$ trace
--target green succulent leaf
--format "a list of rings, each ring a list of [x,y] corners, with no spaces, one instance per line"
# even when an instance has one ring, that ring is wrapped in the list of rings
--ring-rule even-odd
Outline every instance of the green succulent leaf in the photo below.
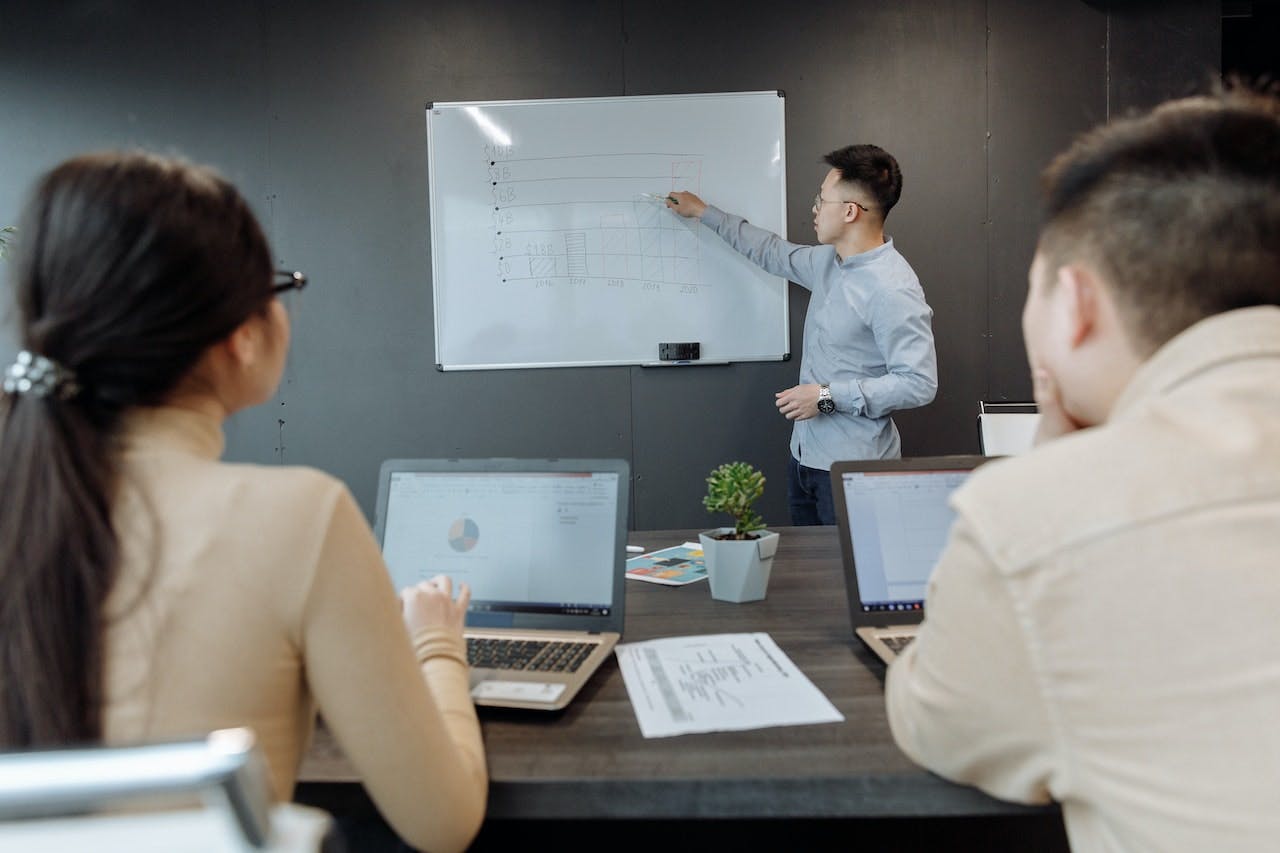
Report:
[[[751,506],[764,492],[765,476],[748,463],[740,462],[732,462],[719,465],[707,478],[708,492],[702,503],[710,512],[726,512],[734,518],[736,535],[740,537],[766,527],[761,517]]]

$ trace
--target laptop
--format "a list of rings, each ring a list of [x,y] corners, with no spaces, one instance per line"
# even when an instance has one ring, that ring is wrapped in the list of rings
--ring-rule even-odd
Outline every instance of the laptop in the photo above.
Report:
[[[955,514],[947,501],[975,468],[991,458],[967,455],[886,460],[843,461],[832,464],[831,475],[837,527],[839,532],[850,615],[855,635],[887,665],[914,639],[924,616],[924,603],[927,581],[948,539]]]
[[[472,595],[464,629],[471,666],[472,699],[477,705],[548,710],[563,709],[610,654],[621,635],[624,617],[625,551],[630,469],[624,460],[572,459],[393,459],[382,463],[379,479],[375,533],[397,590],[442,573],[471,587]]]

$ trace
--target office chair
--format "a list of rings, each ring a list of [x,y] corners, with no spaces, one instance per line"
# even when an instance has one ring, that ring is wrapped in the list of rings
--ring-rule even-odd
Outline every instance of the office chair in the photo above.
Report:
[[[215,731],[203,740],[142,745],[43,750],[0,754],[0,849],[159,851],[317,851],[328,842],[331,818],[319,810],[293,805],[272,805],[266,766],[251,730],[240,728]]]
[[[980,401],[978,419],[979,447],[982,454],[989,456],[1016,455],[1029,450],[1032,446],[1039,418],[1035,403],[991,403]]]

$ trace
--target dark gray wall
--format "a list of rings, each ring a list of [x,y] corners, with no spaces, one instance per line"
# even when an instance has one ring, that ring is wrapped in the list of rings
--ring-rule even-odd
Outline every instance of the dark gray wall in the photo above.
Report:
[[[304,269],[314,284],[290,300],[295,342],[277,401],[235,417],[227,429],[229,458],[314,465],[344,478],[370,515],[378,464],[392,455],[617,455],[633,462],[633,527],[701,526],[712,521],[700,506],[705,473],[721,461],[744,458],[762,467],[771,482],[761,510],[772,523],[784,523],[788,424],[773,410],[773,391],[795,384],[796,361],[671,370],[613,368],[437,373],[433,361],[423,106],[432,101],[781,89],[787,93],[788,227],[793,240],[811,237],[809,201],[825,170],[820,155],[849,141],[874,141],[897,155],[905,173],[905,192],[888,229],[918,272],[934,309],[942,388],[934,405],[898,417],[908,455],[976,451],[974,416],[978,399],[1027,399],[1030,391],[1018,320],[1035,233],[1035,175],[1072,135],[1117,112],[1202,86],[1219,65],[1220,15],[1217,2],[1101,3],[998,0],[871,2],[741,3],[731,8],[683,2],[344,2],[237,0],[209,3],[0,0],[0,224],[12,221],[33,178],[65,156],[91,148],[139,145],[213,164],[238,183],[263,218],[281,265]],[[807,293],[792,287],[793,350],[798,353]],[[0,360],[16,350],[12,329],[0,332]]]

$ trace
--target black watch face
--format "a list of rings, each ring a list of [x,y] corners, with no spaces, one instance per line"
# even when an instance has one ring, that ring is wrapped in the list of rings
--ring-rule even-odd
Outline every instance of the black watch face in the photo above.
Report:
[[[831,413],[835,411],[835,405],[833,401],[829,399],[819,399],[817,406],[820,412],[827,414]]]

